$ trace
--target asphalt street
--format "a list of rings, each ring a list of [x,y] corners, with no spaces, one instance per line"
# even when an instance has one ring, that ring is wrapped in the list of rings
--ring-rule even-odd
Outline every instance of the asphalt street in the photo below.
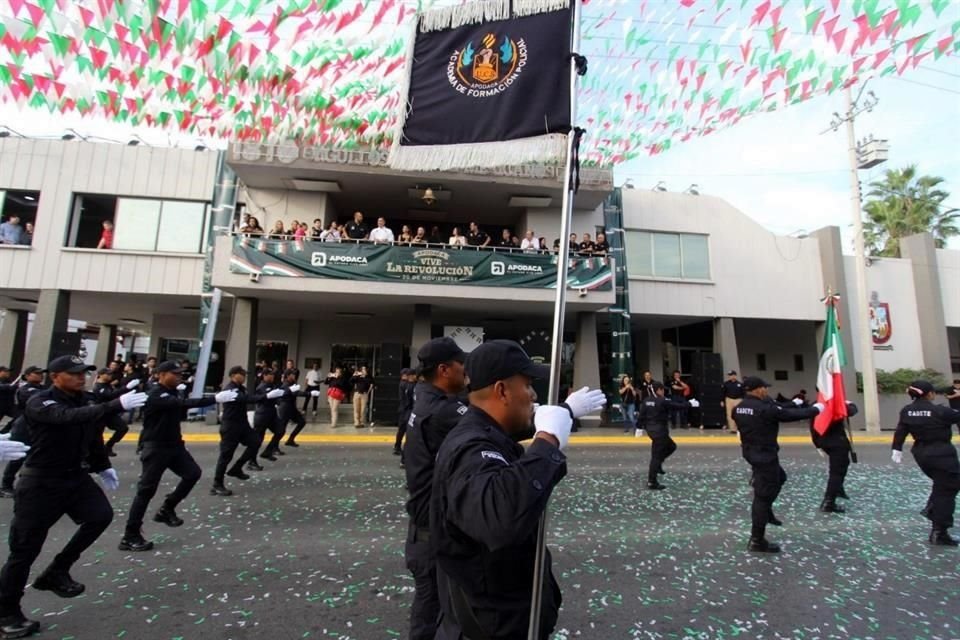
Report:
[[[929,547],[927,522],[919,515],[930,485],[907,454],[902,468],[890,463],[888,446],[862,446],[861,463],[852,467],[846,488],[852,499],[846,515],[818,514],[827,465],[808,444],[785,447],[781,457],[790,477],[776,510],[786,526],[768,533],[785,548],[780,556],[757,556],[745,551],[749,528],[749,471],[736,446],[685,445],[666,463],[665,492],[644,489],[648,447],[575,445],[569,452],[569,472],[552,502],[548,536],[564,598],[556,639],[701,638],[960,638],[960,551]],[[121,445],[116,463],[123,486],[113,498],[116,514],[112,527],[82,559],[72,575],[88,586],[85,595],[69,601],[28,588],[23,609],[44,624],[40,638],[89,640],[232,639],[240,638],[370,640],[405,638],[413,585],[401,558],[405,531],[403,474],[388,445],[303,445],[244,483],[227,478],[236,495],[225,499],[207,495],[217,447],[209,443],[191,446],[206,475],[179,511],[187,525],[173,530],[148,520],[144,533],[158,544],[152,553],[133,554],[116,550],[138,470],[132,445]],[[52,531],[33,575],[43,568],[74,528],[66,519]],[[13,501],[0,501],[0,528],[7,531]],[[150,515],[174,479],[168,476]]]

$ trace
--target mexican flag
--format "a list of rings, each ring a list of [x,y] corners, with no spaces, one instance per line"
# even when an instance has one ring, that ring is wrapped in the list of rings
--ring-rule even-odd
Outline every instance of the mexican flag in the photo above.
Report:
[[[842,374],[842,368],[846,363],[836,310],[836,305],[840,296],[828,295],[826,300],[827,310],[826,329],[819,366],[817,383],[818,387],[817,401],[826,407],[814,420],[814,429],[822,436],[834,421],[846,418],[848,413]]]

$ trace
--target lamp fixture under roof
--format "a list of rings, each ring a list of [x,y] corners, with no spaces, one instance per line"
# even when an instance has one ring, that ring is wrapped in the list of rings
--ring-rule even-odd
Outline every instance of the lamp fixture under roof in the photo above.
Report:
[[[664,181],[659,181],[652,189],[652,191],[663,192],[667,191],[667,189],[666,185]]]
[[[432,206],[437,202],[450,200],[452,196],[452,191],[444,190],[441,185],[435,188],[428,186],[422,189],[419,185],[412,189],[408,189],[408,196],[422,201],[428,206]]]

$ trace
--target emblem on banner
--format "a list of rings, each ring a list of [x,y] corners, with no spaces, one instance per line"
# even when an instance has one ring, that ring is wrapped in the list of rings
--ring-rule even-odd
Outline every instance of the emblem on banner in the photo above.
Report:
[[[492,33],[488,33],[478,42],[472,41],[450,55],[447,73],[449,82],[458,92],[472,97],[483,98],[497,95],[507,89],[521,72],[527,61],[527,46],[524,40],[514,40],[508,36],[499,37]]]

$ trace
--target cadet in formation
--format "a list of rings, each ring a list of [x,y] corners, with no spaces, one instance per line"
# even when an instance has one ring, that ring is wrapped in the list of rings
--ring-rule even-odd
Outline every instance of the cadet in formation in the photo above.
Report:
[[[699,407],[699,403],[696,399],[687,400],[680,398],[665,398],[665,386],[659,382],[654,382],[653,387],[654,395],[642,400],[639,418],[639,425],[651,439],[651,454],[649,467],[647,488],[651,490],[661,490],[666,487],[659,482],[659,476],[665,473],[663,469],[663,462],[676,451],[677,446],[669,433],[669,417],[671,409],[683,409]]]
[[[268,431],[272,434],[271,439],[260,455],[262,459],[276,461],[278,455],[286,455],[280,448],[280,444],[285,433],[285,425],[281,425],[277,407],[278,401],[286,392],[275,382],[276,372],[272,369],[264,369],[261,373],[262,382],[257,386],[256,395],[261,399],[257,402],[254,414],[254,429],[257,433],[259,442],[262,443]]]
[[[412,369],[404,368],[401,372],[398,393],[398,427],[393,454],[402,456],[402,449],[403,441],[408,425],[410,414],[412,413],[414,401],[414,389],[416,385],[416,374]],[[405,462],[401,456],[401,465]]]
[[[92,398],[95,403],[103,403],[111,401],[130,391],[136,390],[142,382],[136,377],[128,381],[125,386],[118,389],[112,383],[113,377],[110,368],[103,368],[98,371],[98,377],[93,389]],[[129,429],[128,425],[121,415],[112,413],[105,416],[105,426],[113,432],[106,444],[107,455],[111,457],[117,456],[113,447],[121,441]]]
[[[34,394],[44,389],[43,380],[46,370],[36,366],[28,366],[23,373],[23,380],[18,387],[14,395],[17,417],[12,421],[10,431],[10,439],[27,445],[31,445],[31,437],[27,422],[23,416],[27,403]],[[4,469],[0,485],[0,497],[15,497],[14,484],[18,472],[24,461],[20,458],[8,462]]]
[[[845,513],[845,508],[837,503],[838,499],[849,499],[844,487],[845,480],[853,455],[852,446],[847,434],[846,419],[832,421],[822,435],[817,431],[813,421],[810,428],[812,440],[815,447],[824,452],[829,461],[828,479],[823,499],[820,506],[820,511],[826,513]],[[851,402],[846,402],[848,418],[854,416],[859,412],[857,406]]]

